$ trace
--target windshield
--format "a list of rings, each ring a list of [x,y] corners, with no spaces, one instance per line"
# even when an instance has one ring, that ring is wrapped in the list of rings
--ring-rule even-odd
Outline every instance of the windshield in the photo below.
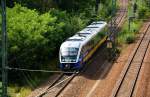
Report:
[[[76,62],[77,57],[78,53],[78,50],[80,49],[76,48],[63,48],[61,51],[61,61],[64,62]]]

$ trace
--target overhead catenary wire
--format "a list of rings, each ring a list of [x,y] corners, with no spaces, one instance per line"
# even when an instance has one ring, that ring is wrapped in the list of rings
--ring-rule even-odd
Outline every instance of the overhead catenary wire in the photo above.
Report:
[[[22,71],[35,72],[39,72],[52,73],[79,73],[75,71],[73,72],[68,72],[60,71],[46,70],[40,70],[30,69],[20,68],[6,67],[7,70],[13,70],[18,71]]]
[[[13,70],[18,71],[22,71],[35,72],[39,72],[52,73],[79,73],[77,72],[67,72],[61,71],[57,70],[59,71],[55,70],[41,70],[33,69],[19,68],[10,67],[6,67],[7,70]],[[115,63],[118,63],[125,62],[127,61],[115,61]],[[139,63],[141,61],[135,61],[132,63]],[[150,62],[142,62],[145,63],[150,63]],[[3,69],[1,68],[0,68],[1,71]]]

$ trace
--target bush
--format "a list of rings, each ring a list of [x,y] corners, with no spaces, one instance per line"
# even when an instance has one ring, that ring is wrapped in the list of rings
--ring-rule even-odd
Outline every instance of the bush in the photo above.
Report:
[[[146,7],[141,7],[139,10],[138,14],[140,19],[148,18],[150,13],[148,10],[150,10]]]
[[[134,42],[135,38],[136,37],[132,34],[128,34],[126,37],[126,43],[128,43],[129,44]]]
[[[17,63],[14,61],[10,62],[14,64],[26,64],[27,68],[29,65],[34,63],[30,61],[39,60],[44,61],[44,60],[49,58],[43,57],[45,56],[52,55],[52,53],[50,53],[54,51],[54,49],[50,47],[52,46],[53,47],[55,46],[54,43],[49,45],[50,40],[53,36],[53,33],[55,36],[55,26],[59,26],[60,28],[64,26],[62,22],[55,24],[57,18],[52,16],[48,13],[47,13],[40,15],[34,10],[30,10],[25,7],[21,7],[20,5],[16,5],[13,9],[8,8],[7,15],[7,29],[8,35],[9,49],[9,58],[10,60],[14,57],[18,58]],[[49,33],[49,38],[48,40],[45,36],[45,34]],[[21,57],[17,57],[20,56],[23,54],[23,56]],[[41,51],[43,52],[38,52]],[[35,67],[38,65],[34,66]]]
[[[138,18],[143,19],[149,18],[150,16],[150,7],[148,2],[150,1],[144,0],[143,0],[141,4],[141,1],[137,1],[138,9]]]

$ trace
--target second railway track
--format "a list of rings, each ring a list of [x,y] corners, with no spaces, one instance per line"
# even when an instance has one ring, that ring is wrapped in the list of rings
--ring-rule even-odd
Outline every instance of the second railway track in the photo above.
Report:
[[[126,65],[125,66],[124,70],[122,72],[120,78],[116,84],[116,85],[111,96],[109,97],[132,97],[132,95],[134,91],[134,89],[136,85],[137,80],[139,76],[139,75],[143,62],[144,59],[149,45],[150,45],[150,22],[148,22],[142,27],[144,27],[142,31],[144,32],[142,36],[141,37],[141,38],[132,54],[129,59]]]

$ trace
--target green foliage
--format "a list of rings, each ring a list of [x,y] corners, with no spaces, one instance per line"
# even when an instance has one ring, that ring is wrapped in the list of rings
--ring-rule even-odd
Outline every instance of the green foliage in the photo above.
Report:
[[[126,37],[126,43],[131,44],[129,43],[133,43],[135,39],[135,35],[133,34],[127,34]]]
[[[118,36],[118,41],[120,44],[125,43],[129,44],[134,42],[136,36],[136,32],[137,34],[142,24],[142,21],[132,21],[131,24],[131,29],[129,30],[128,26],[128,22],[124,22],[126,23],[124,24],[122,29]]]
[[[82,11],[86,9],[91,7],[92,5],[92,8],[95,4],[95,0],[81,0],[83,1],[79,0],[68,0],[70,1],[66,0],[20,0],[22,1],[18,0],[7,0],[7,5],[9,6],[13,6],[15,2],[16,2],[22,5],[32,9],[36,9],[40,11],[40,12],[44,12],[48,11],[52,8],[58,8],[62,10],[66,10],[70,12],[75,11]]]
[[[56,32],[54,32],[58,34],[55,34],[56,36],[51,37],[54,38],[54,41],[51,42],[57,42],[57,46],[55,47],[59,47],[62,42],[67,38],[75,33],[85,27],[88,21],[82,14],[79,14],[79,16],[73,14],[73,15],[66,12],[67,11],[62,11],[55,9],[51,9],[49,13],[53,16],[57,16],[56,24],[57,23],[59,23],[59,25],[57,25],[55,29],[56,29]],[[62,26],[61,29],[60,30],[60,25],[61,27],[63,24],[63,28]]]
[[[143,19],[149,18],[150,16],[150,5],[148,4],[150,4],[148,0],[144,0],[141,2],[142,1],[137,1],[138,11],[138,18]]]
[[[31,9],[36,9],[42,12],[48,11],[51,7],[52,8],[57,7],[57,5],[55,1],[53,0],[6,0],[7,4],[7,6],[12,7],[14,7],[15,3],[19,4],[23,6],[25,6]]]
[[[38,10],[41,13],[47,12],[51,10],[52,8],[56,8],[60,10],[64,10],[70,13],[71,13],[75,14],[79,16],[81,14],[79,13],[84,14],[84,16],[90,20],[92,18],[91,22],[93,20],[93,16],[95,21],[95,9],[96,0],[68,0],[70,1],[66,0],[20,0],[22,1],[18,0],[7,0],[8,6],[12,6],[16,4],[13,2],[16,2],[22,5],[23,6],[25,6],[29,8]],[[111,0],[101,0],[100,3],[100,5],[98,15],[96,15],[97,18],[96,19],[100,20],[101,19],[107,19],[107,16],[110,16],[110,14],[112,10],[112,2],[109,1]],[[108,7],[105,7],[106,6]]]
[[[30,10],[25,7],[21,7],[20,5],[16,5],[13,9],[8,8],[7,15],[7,27],[9,45],[9,49],[10,59],[13,57],[16,57],[24,53],[26,53],[25,56],[22,57],[25,59],[23,60],[19,60],[18,64],[22,63],[31,64],[30,61],[26,61],[29,60],[40,60],[47,59],[45,56],[45,58],[42,56],[52,55],[53,49],[51,48],[47,49],[45,49],[49,47],[48,46],[47,44],[51,41],[49,39],[45,38],[44,34],[49,33],[51,36],[48,38],[54,37],[50,34],[52,34],[56,31],[55,26],[59,25],[60,28],[63,27],[62,23],[55,24],[57,18],[56,17],[52,17],[49,13],[47,13],[40,15],[34,10]],[[44,52],[39,52],[39,50],[43,51]],[[27,57],[28,55],[28,58],[24,58],[25,57]],[[39,55],[37,53],[38,51]],[[30,52],[25,52],[28,51]]]
[[[26,97],[31,93],[31,89],[28,87],[20,87],[16,85],[10,85],[12,86],[8,87],[8,95],[11,97]]]
[[[138,14],[140,19],[142,19],[150,17],[149,14],[150,16],[149,8],[148,8],[144,6],[145,7],[140,7],[139,10]]]
[[[107,20],[110,19],[111,14],[114,9],[112,9],[112,3],[110,1],[106,0],[105,2],[103,1],[104,2],[100,4],[99,12],[98,13],[98,17],[97,15],[98,19],[102,19],[105,20],[103,19]],[[107,5],[107,9],[106,7]]]
[[[66,0],[60,0],[58,1],[57,2],[57,3],[59,7],[59,8],[70,11],[74,10],[78,11],[76,10],[80,11],[78,10],[83,10],[92,6],[94,6],[95,2],[95,0],[68,0],[70,1]]]
[[[149,7],[150,2],[149,4],[145,2],[147,2],[147,0],[142,0],[144,1],[139,0],[135,2],[129,1],[128,12],[128,16],[130,16],[134,17],[138,19],[146,19],[150,17],[150,5]],[[136,8],[136,10],[133,9]],[[136,7],[134,6],[137,5]]]

